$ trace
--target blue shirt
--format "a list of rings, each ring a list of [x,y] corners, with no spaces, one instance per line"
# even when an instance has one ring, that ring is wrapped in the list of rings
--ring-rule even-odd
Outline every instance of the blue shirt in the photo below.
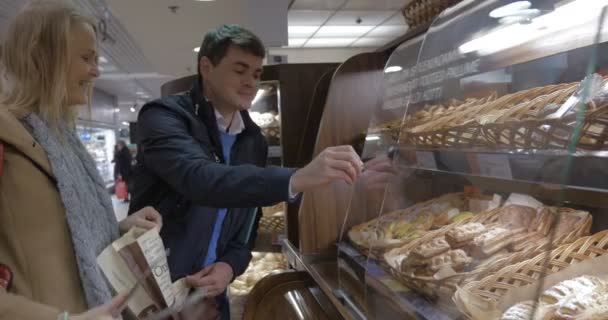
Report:
[[[214,227],[212,235],[207,252],[207,254],[203,263],[202,267],[206,267],[216,262],[217,256],[217,244],[219,237],[221,233],[222,227],[223,222],[227,213],[227,208],[222,208],[218,210],[218,215]],[[221,134],[220,139],[221,137],[222,150],[223,154],[226,164],[230,164],[230,155],[232,147],[236,140],[237,135],[235,135],[225,132],[220,132]]]

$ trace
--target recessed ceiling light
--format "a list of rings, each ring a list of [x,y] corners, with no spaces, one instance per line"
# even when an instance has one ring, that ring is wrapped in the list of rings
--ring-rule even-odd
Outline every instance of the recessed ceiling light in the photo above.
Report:
[[[120,112],[120,109],[119,108],[115,108],[112,110],[116,113]]]
[[[123,120],[122,125],[127,126],[129,126],[129,123],[125,121],[124,122]]]
[[[288,46],[291,47],[299,47],[303,45],[306,42],[307,38],[289,38],[288,41]]]
[[[319,28],[319,26],[288,26],[288,33],[289,37],[300,38],[306,38],[312,36]]]
[[[104,56],[99,56],[99,62],[102,63],[108,63],[107,57],[106,59]]]
[[[398,72],[402,70],[402,67],[400,66],[391,66],[387,67],[384,71],[384,73],[389,73]]]
[[[130,110],[131,112],[135,113],[136,111],[135,107],[131,107]]]
[[[192,50],[197,53],[198,53],[200,49],[200,47],[196,47]]]
[[[365,140],[368,141],[373,141],[380,140],[380,137],[377,135],[372,135],[374,134],[367,136],[366,136]]]
[[[144,92],[142,91],[137,91],[136,94],[139,95],[144,95]]]
[[[516,15],[520,12],[530,8],[532,4],[528,1],[517,1],[497,8],[493,10],[488,15],[493,18],[501,18],[512,15]]]
[[[359,37],[371,30],[375,26],[324,26],[319,29],[315,35],[315,37]]]

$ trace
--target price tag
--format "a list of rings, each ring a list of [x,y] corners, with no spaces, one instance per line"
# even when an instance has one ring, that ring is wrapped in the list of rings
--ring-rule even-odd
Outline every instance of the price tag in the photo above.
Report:
[[[409,291],[408,288],[403,285],[399,282],[392,278],[384,278],[380,280],[384,285],[392,291],[395,292],[405,292]]]
[[[268,150],[268,157],[272,157],[277,158],[282,156],[281,146],[270,146]]]
[[[349,256],[354,257],[362,255],[357,251],[350,247],[345,245],[343,245],[339,247],[343,252]]]
[[[433,152],[423,151],[416,151],[416,154],[417,164],[419,168],[431,169],[432,170],[437,170],[437,166]]]
[[[473,173],[478,173],[479,175],[486,176],[497,177],[501,178],[512,179],[512,172],[510,166],[509,160],[507,155],[497,154],[478,154],[476,158],[477,158],[476,168],[473,168],[473,163],[472,168]],[[479,172],[474,172],[477,168],[478,171]]]

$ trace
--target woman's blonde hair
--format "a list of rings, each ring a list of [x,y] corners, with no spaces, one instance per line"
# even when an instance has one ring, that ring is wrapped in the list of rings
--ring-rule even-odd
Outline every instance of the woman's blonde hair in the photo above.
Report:
[[[15,16],[8,28],[0,57],[0,72],[3,76],[2,86],[0,90],[0,105],[7,107],[17,116],[24,116],[32,112],[36,113],[46,120],[52,129],[57,130],[60,124],[67,122],[69,126],[73,126],[78,111],[67,106],[67,79],[70,60],[70,36],[73,26],[79,23],[89,24],[95,31],[95,24],[92,19],[81,14],[68,4],[57,1],[34,1],[28,5]]]

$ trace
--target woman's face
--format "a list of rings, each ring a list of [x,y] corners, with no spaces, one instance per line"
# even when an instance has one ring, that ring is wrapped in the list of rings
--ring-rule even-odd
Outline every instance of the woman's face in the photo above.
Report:
[[[70,37],[70,54],[71,60],[69,63],[67,82],[67,100],[68,106],[88,104],[89,93],[93,85],[93,80],[99,76],[97,64],[98,57],[97,52],[96,37],[93,29],[90,25],[83,23],[74,24]]]

